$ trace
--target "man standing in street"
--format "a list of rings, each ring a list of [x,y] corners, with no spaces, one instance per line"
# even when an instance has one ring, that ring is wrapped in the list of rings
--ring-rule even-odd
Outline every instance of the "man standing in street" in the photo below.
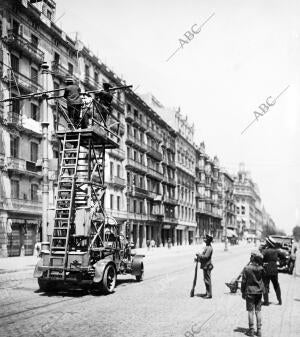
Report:
[[[206,239],[205,237],[204,241],[206,245],[202,254],[197,254],[198,261],[200,262],[200,268],[203,269],[203,276],[206,289],[206,293],[201,296],[201,297],[210,299],[212,298],[212,294],[211,273],[212,268],[213,270],[212,259],[213,249],[211,245],[213,238],[211,235],[206,234]]]
[[[282,305],[281,291],[278,279],[277,260],[278,262],[278,251],[276,248],[276,242],[271,238],[273,237],[268,237],[266,240],[267,247],[263,250],[263,264],[265,271],[264,281],[265,287],[264,300],[263,305],[269,305],[269,288],[270,282],[271,280],[278,300],[278,305]]]
[[[67,77],[66,82],[67,86],[66,86],[64,94],[64,98],[66,98],[67,102],[68,117],[69,117],[72,123],[75,128],[79,127],[80,118],[81,110],[83,103],[82,99],[80,95],[80,89],[78,85],[76,85],[71,77]]]

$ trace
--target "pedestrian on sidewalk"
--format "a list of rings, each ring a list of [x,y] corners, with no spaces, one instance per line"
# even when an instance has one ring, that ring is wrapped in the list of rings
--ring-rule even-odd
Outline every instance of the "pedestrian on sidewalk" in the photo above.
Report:
[[[254,312],[256,317],[257,332],[257,336],[261,337],[261,327],[262,323],[261,318],[261,313],[262,295],[264,292],[264,284],[263,280],[264,272],[264,268],[262,267],[263,255],[258,251],[251,251],[250,263],[243,269],[241,286],[242,298],[246,300],[246,310],[248,311],[248,315],[249,329],[247,333],[248,336],[254,336]]]
[[[171,248],[172,242],[170,238],[168,238],[167,243],[169,250]]]
[[[154,249],[156,244],[155,245],[155,241],[153,238],[151,241],[151,248]]]
[[[202,254],[197,254],[197,258],[200,263],[200,268],[203,269],[203,276],[206,289],[206,293],[202,295],[201,296],[201,297],[210,299],[212,298],[212,294],[211,273],[212,268],[213,270],[212,259],[213,249],[211,245],[213,238],[211,235],[206,234],[206,239],[205,237],[204,241],[206,244]]]
[[[278,279],[278,275],[277,262],[279,258],[279,252],[276,248],[276,243],[272,237],[266,237],[266,248],[262,251],[263,255],[263,265],[265,270],[264,283],[265,287],[264,300],[263,305],[269,306],[269,291],[270,281],[272,282],[276,295],[278,301],[278,305],[282,305],[281,291]]]
[[[149,251],[150,249],[150,241],[148,238],[146,241],[147,250]]]

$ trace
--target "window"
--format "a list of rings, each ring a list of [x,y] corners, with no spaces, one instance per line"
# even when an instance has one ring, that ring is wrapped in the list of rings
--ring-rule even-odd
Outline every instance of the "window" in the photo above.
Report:
[[[127,158],[130,159],[131,157],[131,151],[129,147],[127,147]]]
[[[19,199],[19,181],[15,180],[11,180],[11,194],[12,198],[17,199]]]
[[[243,206],[241,206],[241,214],[244,215],[245,215],[245,207]]]
[[[240,214],[240,208],[238,207],[236,207],[236,213],[239,214]]]
[[[131,105],[129,104],[127,104],[127,111],[131,111]]]
[[[31,118],[36,121],[39,121],[40,117],[39,110],[39,106],[35,105],[37,104],[31,103]]]
[[[31,67],[31,80],[36,83],[38,83],[38,72],[35,68]]]
[[[31,142],[31,155],[30,159],[31,161],[36,163],[38,158],[38,144]]]
[[[140,177],[140,188],[143,188],[143,177]]]
[[[96,71],[94,74],[94,79],[96,83],[99,83],[99,75]]]
[[[47,17],[50,21],[52,18],[52,14],[50,10],[47,10]]]
[[[119,163],[117,166],[117,177],[121,178],[121,167]]]
[[[110,179],[112,179],[114,175],[114,166],[113,162],[110,162]]]
[[[85,65],[85,77],[89,77],[89,74],[90,70],[88,65]]]
[[[13,71],[19,72],[19,58],[12,54],[11,55],[11,67]]]
[[[11,136],[10,144],[11,150],[10,148],[11,156],[11,157],[16,158],[18,158],[19,154],[19,139],[20,138]]]
[[[38,37],[32,34],[31,37],[31,42],[34,48],[37,48],[38,44]]]
[[[143,201],[140,201],[140,212],[141,214],[144,213],[143,208]]]
[[[117,196],[117,210],[120,210],[120,205],[121,203],[120,196]]]
[[[57,64],[61,63],[60,62],[60,55],[59,54],[55,52],[54,55],[54,62]]]
[[[127,184],[130,185],[130,172],[127,172]]]
[[[133,212],[136,213],[136,200],[133,200]]]
[[[113,206],[114,197],[112,193],[110,196],[110,209],[114,209],[113,208],[114,204]]]
[[[38,185],[34,184],[32,184],[31,187],[31,200],[33,201],[37,201],[38,199]]]
[[[74,69],[73,64],[69,63],[68,64],[68,72],[70,75],[74,75],[73,74]]]

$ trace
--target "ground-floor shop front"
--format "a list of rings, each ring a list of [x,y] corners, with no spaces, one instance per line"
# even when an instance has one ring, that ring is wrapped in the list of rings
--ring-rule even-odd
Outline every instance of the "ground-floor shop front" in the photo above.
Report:
[[[23,256],[34,255],[35,243],[41,241],[41,217],[36,215],[12,214],[9,213],[1,216],[0,229],[1,247],[0,256],[3,257]]]

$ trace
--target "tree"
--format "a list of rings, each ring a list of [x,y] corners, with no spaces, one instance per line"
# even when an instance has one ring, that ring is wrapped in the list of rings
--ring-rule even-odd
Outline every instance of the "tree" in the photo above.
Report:
[[[300,226],[295,226],[293,229],[293,236],[294,236],[296,241],[300,241]]]

